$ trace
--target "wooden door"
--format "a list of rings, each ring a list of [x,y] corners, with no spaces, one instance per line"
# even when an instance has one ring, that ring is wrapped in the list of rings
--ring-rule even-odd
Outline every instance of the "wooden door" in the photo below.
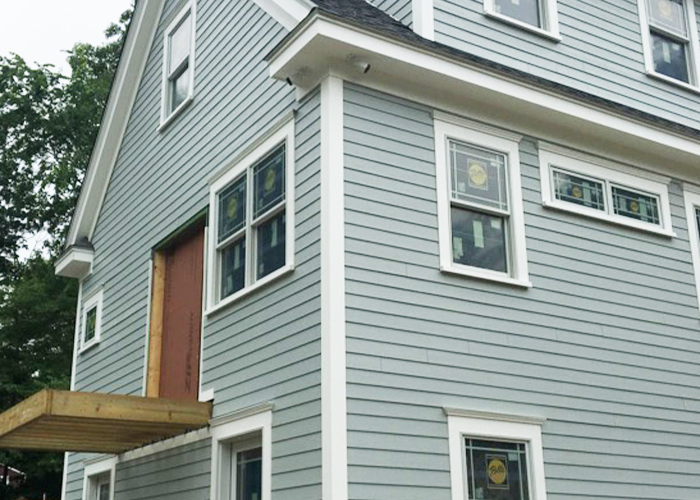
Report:
[[[198,228],[166,248],[157,252],[154,258],[154,272],[151,335],[149,365],[148,396],[185,400],[197,400],[199,389],[199,367],[202,312],[204,242],[204,228]]]

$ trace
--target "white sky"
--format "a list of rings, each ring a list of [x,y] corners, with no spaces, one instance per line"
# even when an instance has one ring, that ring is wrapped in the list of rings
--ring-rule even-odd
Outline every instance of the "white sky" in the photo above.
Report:
[[[113,22],[117,22],[121,13],[131,6],[132,0],[0,0],[0,55],[7,56],[13,51],[30,63],[54,64],[62,73],[67,74],[69,67],[65,60],[67,55],[64,51],[69,50],[77,41],[98,44],[104,41],[104,31]]]

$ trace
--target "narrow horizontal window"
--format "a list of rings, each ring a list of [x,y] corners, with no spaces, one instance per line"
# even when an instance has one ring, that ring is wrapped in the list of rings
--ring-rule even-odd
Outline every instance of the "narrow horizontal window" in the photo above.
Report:
[[[546,206],[662,234],[673,236],[668,189],[668,181],[653,173],[647,174],[640,170],[638,175],[633,174],[633,167],[615,164],[606,160],[542,142],[540,146],[540,170],[543,204]]]

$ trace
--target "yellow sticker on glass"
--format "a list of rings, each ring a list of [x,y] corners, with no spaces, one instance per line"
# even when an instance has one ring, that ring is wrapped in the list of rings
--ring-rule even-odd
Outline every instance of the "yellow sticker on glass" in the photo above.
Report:
[[[488,484],[489,489],[508,489],[508,474],[507,459],[505,456],[497,455],[486,455],[487,464]]]
[[[231,219],[235,219],[237,208],[237,199],[232,197],[228,204],[227,209],[227,216]]]
[[[265,180],[264,184],[265,192],[268,193],[274,188],[276,178],[276,174],[274,169],[275,168],[271,167],[266,170]]]
[[[470,186],[482,189],[487,189],[488,176],[485,167],[481,163],[473,162],[469,164],[469,182]]]

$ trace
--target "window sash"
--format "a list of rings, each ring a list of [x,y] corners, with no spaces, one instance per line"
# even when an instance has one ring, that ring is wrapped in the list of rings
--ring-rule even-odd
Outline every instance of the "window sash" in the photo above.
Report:
[[[648,22],[650,30],[659,32],[682,41],[689,42],[690,38],[688,18],[688,11],[686,5],[686,0],[681,0],[681,10],[683,17],[683,31],[682,33],[675,30],[669,26],[665,26],[655,19],[653,14],[653,10],[651,3],[655,0],[646,0],[646,4],[648,15]]]

